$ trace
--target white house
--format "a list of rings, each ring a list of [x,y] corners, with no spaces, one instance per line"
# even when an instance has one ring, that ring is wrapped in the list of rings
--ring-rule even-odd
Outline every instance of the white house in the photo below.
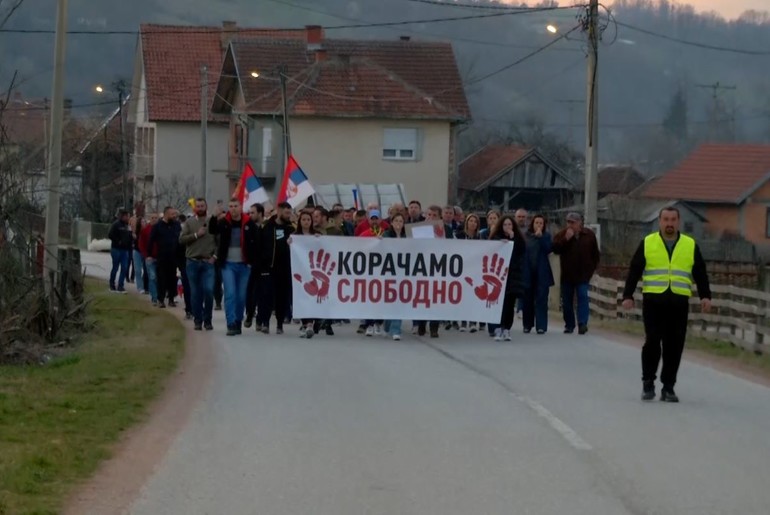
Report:
[[[457,165],[454,155],[457,128],[471,117],[452,47],[450,43],[413,41],[408,38],[393,41],[325,39],[321,27],[308,27],[304,38],[249,37],[234,39],[227,49],[212,107],[213,113],[230,115],[231,124],[229,169],[237,172],[248,161],[270,190],[280,184],[285,154],[280,73],[285,77],[292,154],[315,184],[403,184],[407,197],[429,204],[446,204],[455,185]],[[231,175],[236,182],[238,173]]]
[[[211,115],[210,106],[215,96],[224,54],[232,37],[246,37],[305,38],[305,31],[278,31],[266,29],[237,28],[234,22],[224,22],[222,27],[180,26],[142,24],[138,39],[131,90],[128,121],[136,126],[131,166],[136,185],[135,200],[145,202],[151,208],[163,208],[160,204],[173,195],[185,198],[194,195],[200,195],[202,186],[202,136],[201,131],[202,94],[206,88],[208,120],[206,152],[207,194],[209,201],[226,200],[232,193],[228,176],[229,141],[230,137],[229,116]],[[207,69],[206,76],[202,71],[204,65]]]

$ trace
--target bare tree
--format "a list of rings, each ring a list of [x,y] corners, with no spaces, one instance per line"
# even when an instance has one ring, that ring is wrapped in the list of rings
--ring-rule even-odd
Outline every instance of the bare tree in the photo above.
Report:
[[[190,198],[194,198],[198,189],[198,180],[176,174],[167,178],[157,179],[153,182],[153,191],[145,191],[140,197],[142,204],[150,210],[161,211],[165,206],[170,206],[175,208],[182,212],[190,210],[188,202]]]
[[[8,1],[4,0],[0,0],[0,16],[3,18],[0,18],[0,28],[3,28],[4,26],[10,19],[16,11],[22,4],[25,0],[12,0]]]

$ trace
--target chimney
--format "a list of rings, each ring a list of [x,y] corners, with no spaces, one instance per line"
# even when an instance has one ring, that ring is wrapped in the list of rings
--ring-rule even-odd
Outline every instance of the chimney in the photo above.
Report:
[[[306,32],[307,46],[308,51],[313,51],[321,49],[322,43],[324,37],[323,28],[317,25],[309,25],[305,27]]]
[[[222,21],[222,29],[220,34],[221,48],[222,50],[226,50],[237,31],[237,23],[234,21]]]
[[[406,36],[402,35],[401,37],[400,35],[400,40],[403,41],[410,41],[410,36]]]
[[[326,61],[328,56],[327,54],[327,50],[325,49],[320,48],[316,50],[315,51],[315,59],[317,63],[320,62]]]

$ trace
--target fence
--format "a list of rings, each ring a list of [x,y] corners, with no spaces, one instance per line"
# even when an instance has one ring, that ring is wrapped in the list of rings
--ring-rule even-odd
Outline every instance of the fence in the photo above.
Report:
[[[710,340],[727,341],[746,350],[761,354],[768,351],[767,345],[770,334],[770,294],[755,290],[717,284],[711,285],[712,295],[712,310],[709,314],[701,312],[699,299],[696,294],[690,299],[689,334]],[[621,307],[624,282],[596,275],[592,280],[589,295],[591,302],[591,310],[602,318],[614,319],[625,318],[641,322],[641,288],[637,288],[635,296],[636,305],[632,310],[626,311]]]

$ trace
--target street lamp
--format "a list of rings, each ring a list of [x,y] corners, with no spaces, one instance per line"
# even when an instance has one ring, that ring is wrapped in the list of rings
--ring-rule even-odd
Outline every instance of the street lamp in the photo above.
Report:
[[[98,85],[94,88],[96,92],[100,94],[104,92],[104,90],[102,86],[100,85]]]
[[[129,205],[128,182],[127,176],[128,174],[128,167],[125,142],[125,129],[123,111],[123,106],[126,93],[126,83],[122,80],[113,81],[112,87],[118,92],[118,110],[120,129],[120,141],[122,184],[122,200],[124,209],[130,209]],[[98,85],[93,89],[99,94],[104,94],[104,86]]]
[[[252,78],[259,78],[260,76],[260,74],[256,71],[252,71],[250,75],[251,75]]]
[[[546,29],[549,33],[554,34],[555,34],[558,32],[558,28],[557,26],[552,24],[548,24],[546,27]]]

